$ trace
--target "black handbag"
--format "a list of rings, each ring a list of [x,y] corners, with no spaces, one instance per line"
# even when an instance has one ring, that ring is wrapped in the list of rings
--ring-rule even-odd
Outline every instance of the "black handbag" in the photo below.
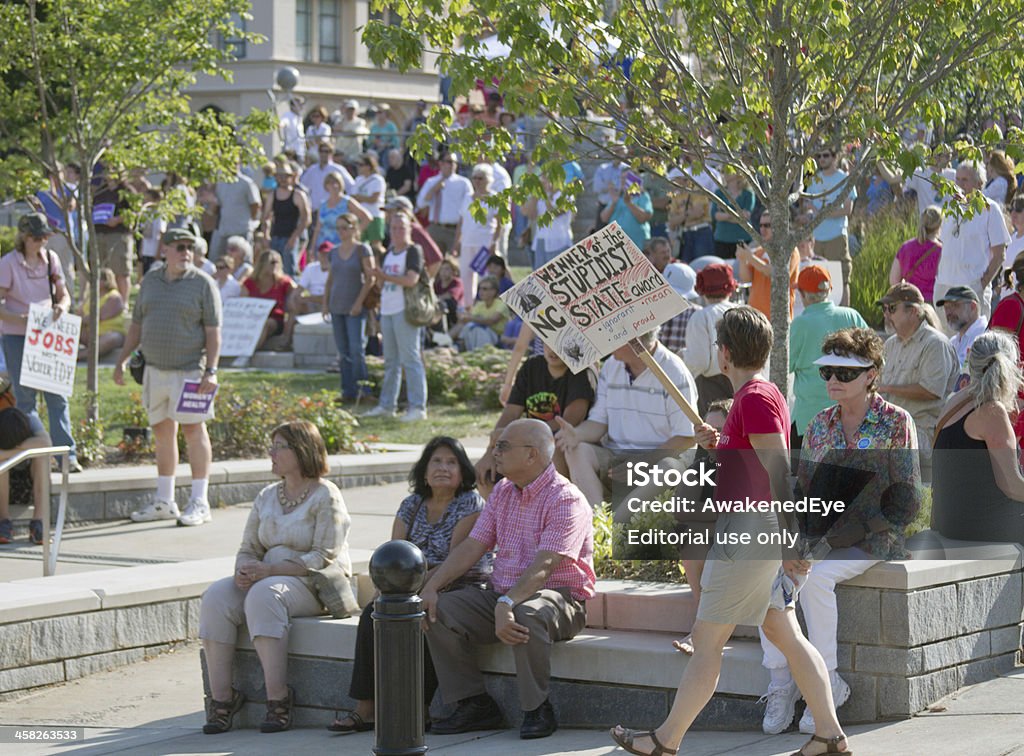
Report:
[[[136,350],[132,355],[129,361],[128,366],[129,372],[136,383],[141,386],[143,381],[145,366],[145,358],[141,350]]]

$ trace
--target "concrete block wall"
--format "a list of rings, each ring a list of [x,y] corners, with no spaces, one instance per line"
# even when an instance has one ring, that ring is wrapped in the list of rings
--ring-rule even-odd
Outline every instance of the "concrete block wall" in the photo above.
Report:
[[[334,364],[338,356],[331,323],[322,322],[313,324],[297,324],[293,334],[293,347],[292,351],[295,368],[326,368]]]
[[[151,500],[155,488],[156,466],[139,466],[130,468],[105,468],[89,470],[70,478],[67,521],[73,523],[95,522],[128,518],[129,514]],[[327,477],[342,489],[404,481],[418,458],[420,447],[411,447],[384,453],[332,455],[329,459],[331,471]],[[251,502],[264,487],[277,481],[265,459],[215,461],[210,472],[209,498],[214,507]],[[186,505],[190,494],[191,475],[188,464],[177,467],[175,497],[180,507]],[[59,499],[60,476],[54,475],[52,479],[51,520],[55,523]]]
[[[214,575],[231,574],[233,558],[218,558],[167,565],[151,565],[20,580],[4,584],[0,594],[0,696],[10,696],[35,687],[69,681],[92,673],[140,661],[198,637],[199,598]]]

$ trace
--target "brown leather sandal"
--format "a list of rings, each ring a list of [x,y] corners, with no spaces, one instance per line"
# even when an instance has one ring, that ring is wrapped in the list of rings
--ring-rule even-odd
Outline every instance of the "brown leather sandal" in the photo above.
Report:
[[[245,703],[245,696],[240,692],[233,689],[231,701],[218,701],[211,698],[207,700],[206,707],[207,722],[203,727],[203,734],[221,734],[232,729],[234,717]]]
[[[805,747],[814,742],[824,743],[828,750],[814,756],[823,756],[827,754],[838,756],[853,756],[853,752],[848,750],[839,751],[838,747],[838,743],[848,738],[845,734],[827,738],[815,735],[803,746]],[[795,752],[790,756],[809,756],[804,753],[802,746],[801,750]]]
[[[673,756],[677,753],[677,749],[671,749],[660,743],[654,731],[634,731],[625,727],[620,735],[613,727],[609,732],[611,738],[619,747],[636,756]],[[634,745],[635,740],[644,737],[649,737],[655,749],[648,752],[637,750]]]
[[[266,713],[259,730],[263,733],[273,733],[285,731],[292,727],[292,711],[294,700],[294,689],[289,685],[286,698],[277,700],[267,700],[266,705]]]

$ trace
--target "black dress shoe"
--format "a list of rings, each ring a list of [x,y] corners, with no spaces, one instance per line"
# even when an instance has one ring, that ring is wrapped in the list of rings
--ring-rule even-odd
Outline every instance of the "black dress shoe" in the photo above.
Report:
[[[549,701],[545,700],[539,707],[531,711],[524,712],[524,719],[520,729],[520,739],[536,739],[551,736],[557,729],[557,722],[553,708]]]
[[[505,727],[504,718],[497,704],[487,693],[459,701],[454,712],[449,716],[443,719],[433,721],[431,730],[432,734],[455,734],[473,731],[501,729]]]

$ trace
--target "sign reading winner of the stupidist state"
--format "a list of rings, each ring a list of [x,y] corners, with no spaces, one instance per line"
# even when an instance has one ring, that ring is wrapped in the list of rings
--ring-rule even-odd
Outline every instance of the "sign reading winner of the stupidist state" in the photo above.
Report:
[[[568,249],[505,293],[502,300],[546,343],[556,352],[574,373],[578,373],[632,339],[659,326],[687,308],[685,302],[616,223],[612,223]]]

